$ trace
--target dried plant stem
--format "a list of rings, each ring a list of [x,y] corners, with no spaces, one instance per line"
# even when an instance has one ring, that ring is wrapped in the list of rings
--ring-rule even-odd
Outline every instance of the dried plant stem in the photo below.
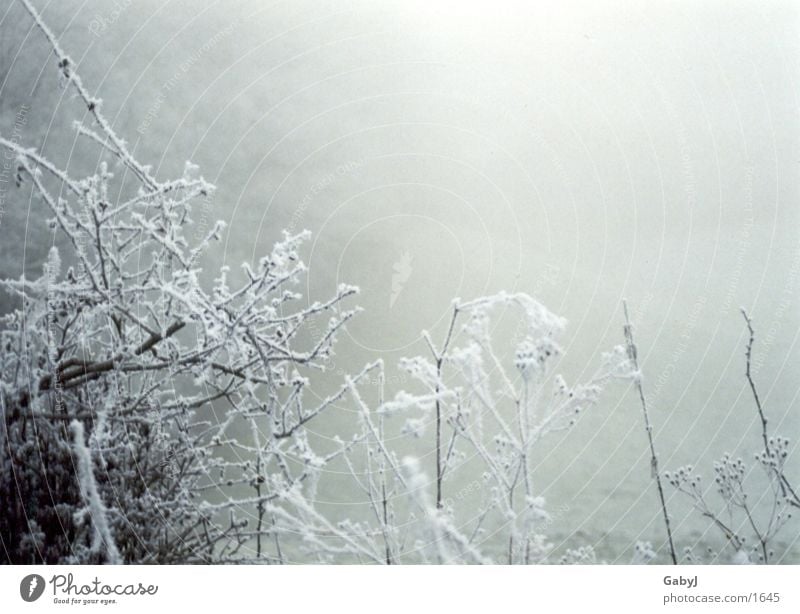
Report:
[[[442,458],[442,413],[440,400],[442,368],[449,345],[452,339],[456,320],[459,312],[457,304],[453,310],[447,333],[441,350],[437,351],[430,340],[428,340],[431,351],[434,357],[436,366],[437,382],[435,393],[436,397],[435,404],[436,439],[435,444],[436,466],[436,509],[442,509],[443,505],[443,492],[442,487],[446,465]]]
[[[751,366],[752,360],[752,351],[755,335],[751,320],[746,311],[742,307],[741,312],[745,320],[748,329],[749,337],[746,352],[746,377],[753,396],[761,423],[761,434],[765,452],[769,458],[771,452],[767,427],[768,421],[765,415],[762,403],[752,376]],[[778,472],[778,480],[782,493],[790,505],[800,508],[800,498],[788,480],[783,472]]]
[[[636,378],[635,385],[638,392],[643,412],[645,427],[651,454],[651,464],[652,474],[655,480],[664,519],[670,551],[670,556],[673,564],[677,565],[678,563],[673,540],[670,519],[668,513],[660,474],[658,466],[658,462],[646,400],[640,378]],[[625,320],[624,333],[629,357],[637,373],[639,368],[637,353],[627,307],[627,303],[623,301]]]

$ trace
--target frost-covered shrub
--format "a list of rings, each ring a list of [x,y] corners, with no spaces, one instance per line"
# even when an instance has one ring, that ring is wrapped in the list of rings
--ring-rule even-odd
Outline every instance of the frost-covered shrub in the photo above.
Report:
[[[224,268],[212,283],[205,283],[199,264],[206,247],[224,230],[218,222],[201,242],[192,240],[192,208],[214,189],[189,162],[178,179],[161,180],[133,155],[102,114],[102,101],[89,94],[54,36],[27,0],[25,6],[51,45],[62,82],[84,106],[91,123],[74,123],[85,144],[100,151],[95,171],[80,178],[24,146],[0,136],[0,145],[15,154],[17,182],[31,182],[50,212],[49,226],[66,237],[70,249],[64,254],[52,248],[40,279],[2,280],[2,288],[20,298],[21,307],[3,318],[1,333],[0,398],[3,458],[0,468],[0,532],[5,560],[12,562],[177,562],[267,559],[265,539],[273,540],[273,555],[280,557],[280,545],[270,528],[272,519],[292,506],[304,507],[304,498],[325,462],[342,450],[315,455],[304,427],[345,393],[344,388],[319,404],[305,404],[308,374],[331,354],[337,330],[355,313],[341,306],[357,289],[343,285],[328,300],[309,304],[295,290],[306,269],[297,252],[306,235],[287,236],[254,266],[244,265],[240,282]]]
[[[403,391],[371,408],[361,396],[356,382],[350,382],[350,392],[360,411],[361,435],[345,456],[372,512],[348,537],[356,539],[358,554],[382,562],[531,564],[544,561],[550,551],[546,530],[550,522],[544,498],[537,493],[533,472],[535,447],[546,435],[571,427],[582,412],[596,404],[603,387],[615,378],[631,378],[631,364],[622,345],[604,355],[597,372],[586,382],[572,386],[552,371],[555,359],[562,352],[557,342],[565,323],[528,295],[504,293],[467,302],[455,301],[447,335],[439,346],[424,332],[430,354],[401,360],[401,366],[416,384],[416,392]],[[384,436],[387,422],[405,421],[404,434],[418,437],[429,427],[434,430],[432,460],[401,457]],[[518,323],[519,338],[516,348],[496,341],[490,333],[493,317],[501,311]],[[351,549],[341,538],[336,547]],[[465,485],[463,475],[474,478]]]

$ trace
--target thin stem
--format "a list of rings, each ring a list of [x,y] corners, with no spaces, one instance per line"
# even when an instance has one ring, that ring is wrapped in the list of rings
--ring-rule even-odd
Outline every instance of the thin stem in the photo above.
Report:
[[[752,376],[751,368],[752,358],[752,351],[755,335],[751,320],[746,311],[742,307],[741,312],[745,320],[749,334],[749,338],[746,350],[746,377],[754,399],[762,427],[761,432],[764,449],[768,459],[771,455],[767,426],[768,422],[764,412],[762,403]],[[780,469],[776,471],[782,494],[786,497],[788,502],[795,507],[800,507],[800,498],[789,482],[784,473]]]
[[[666,529],[672,562],[677,566],[678,562],[673,540],[670,520],[667,509],[665,497],[658,466],[658,462],[646,400],[643,390],[641,378],[636,377],[635,386],[638,392],[643,412],[645,427],[651,454],[651,462],[652,474],[655,480]],[[625,320],[624,333],[629,357],[635,370],[639,371],[637,352],[628,312],[627,303],[623,301]]]
[[[440,397],[441,387],[440,383],[443,363],[452,337],[459,310],[457,306],[453,308],[453,312],[441,351],[437,353],[431,343],[431,347],[436,361],[436,371],[437,381],[435,391],[436,439],[435,443],[436,463],[436,509],[442,509],[443,505],[443,494],[442,489],[445,467],[442,462],[442,414]]]

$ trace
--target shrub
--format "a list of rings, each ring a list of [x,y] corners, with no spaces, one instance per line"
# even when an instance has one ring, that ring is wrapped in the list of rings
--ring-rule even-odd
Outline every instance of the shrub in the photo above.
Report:
[[[201,242],[189,237],[192,206],[214,190],[189,162],[181,178],[161,181],[133,156],[102,114],[102,101],[88,93],[70,60],[29,2],[23,3],[51,45],[64,86],[72,88],[88,112],[93,124],[74,123],[79,135],[102,152],[95,172],[80,179],[14,141],[0,137],[0,143],[16,155],[18,182],[30,181],[51,212],[50,226],[66,236],[70,250],[65,256],[52,248],[40,279],[3,280],[2,287],[21,298],[21,307],[3,318],[0,396],[4,456],[0,478],[0,498],[4,505],[0,536],[8,562],[161,562],[224,561],[237,556],[242,545],[255,541],[254,556],[261,556],[261,538],[267,534],[264,507],[288,489],[297,498],[319,469],[304,427],[345,392],[312,407],[304,404],[305,375],[331,355],[336,333],[356,311],[339,308],[357,289],[343,285],[329,300],[305,305],[294,288],[306,271],[297,251],[306,234],[287,236],[253,267],[245,265],[242,283],[234,284],[225,268],[211,285],[202,282],[198,263],[209,243],[220,236],[222,224],[215,225]],[[252,440],[241,443],[231,434],[244,423],[251,429]],[[241,507],[254,509],[255,523],[236,515]]]

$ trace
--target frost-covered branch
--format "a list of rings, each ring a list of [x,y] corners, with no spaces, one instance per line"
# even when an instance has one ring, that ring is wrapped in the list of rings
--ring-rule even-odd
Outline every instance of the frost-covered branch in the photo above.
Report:
[[[81,494],[86,504],[93,528],[92,549],[99,552],[101,548],[105,551],[109,564],[121,564],[121,558],[110,529],[105,506],[100,497],[94,475],[90,453],[85,444],[85,437],[83,424],[77,421],[73,421],[70,426],[73,437],[73,447],[76,460],[77,476]]]

